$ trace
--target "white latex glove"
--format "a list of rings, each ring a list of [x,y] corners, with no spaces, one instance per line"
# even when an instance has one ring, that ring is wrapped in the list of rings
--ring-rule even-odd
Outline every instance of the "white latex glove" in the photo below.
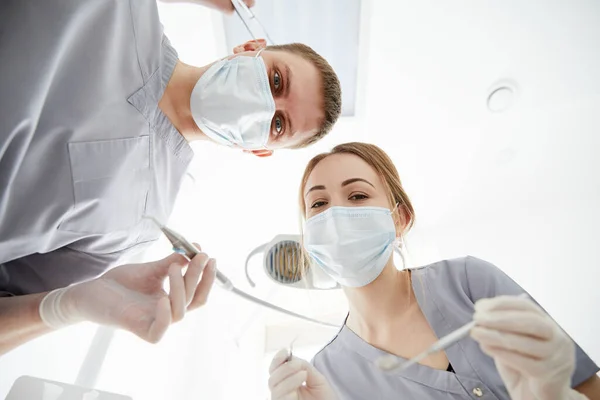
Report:
[[[149,342],[155,343],[160,340],[172,322],[176,322],[182,319],[187,311],[200,307],[206,302],[216,274],[216,262],[204,253],[198,254],[189,262],[181,255],[175,253],[161,260],[147,263],[124,265],[110,270],[100,277],[95,279],[50,292],[42,301],[39,309],[42,320],[49,326],[56,329],[85,320],[101,324],[119,327],[129,331]],[[163,283],[168,276],[170,288],[168,295],[163,289]],[[183,276],[183,270],[187,265],[187,270]]]
[[[571,378],[575,368],[575,347],[573,342],[568,336],[542,309],[529,299],[510,296],[502,296],[478,301],[475,305],[474,319],[478,325],[471,331],[471,336],[480,343],[483,352],[494,358],[496,366],[512,399],[519,400],[553,400],[586,399],[586,397],[571,389]]]
[[[324,376],[318,371],[308,362],[300,358],[294,357],[288,362],[285,361],[288,355],[287,349],[279,351],[274,357],[269,368],[270,376],[268,384],[271,394],[271,400],[333,400],[337,399],[336,395]]]

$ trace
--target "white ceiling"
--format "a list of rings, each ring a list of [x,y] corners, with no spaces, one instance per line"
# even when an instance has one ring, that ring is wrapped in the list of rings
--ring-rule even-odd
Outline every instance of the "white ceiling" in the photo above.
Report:
[[[498,208],[520,204],[525,200],[535,202],[543,195],[568,189],[585,190],[578,184],[588,177],[590,182],[597,181],[593,174],[594,150],[599,148],[597,109],[600,105],[600,51],[600,3],[593,1],[515,1],[487,2],[465,1],[383,2],[374,2],[370,52],[366,107],[368,138],[380,144],[392,155],[417,206],[422,221],[432,225],[451,215],[474,215]],[[500,114],[490,113],[485,106],[490,87],[500,80],[512,80],[518,88],[517,101],[510,110]],[[536,181],[536,190],[525,197],[523,191]],[[571,173],[576,173],[579,182],[572,182]]]
[[[419,2],[378,0],[364,3],[357,117],[341,121],[327,140],[305,151],[281,151],[270,159],[260,159],[207,144],[195,145],[197,157],[191,170],[197,180],[195,185],[187,181],[171,224],[199,242],[219,260],[220,268],[247,290],[242,265],[249,250],[280,233],[298,233],[297,189],[303,167],[311,156],[343,141],[364,140],[379,144],[394,160],[417,210],[415,253],[425,253],[424,259],[446,255],[427,243],[427,237],[452,225],[455,234],[467,234],[471,223],[502,215],[527,215],[527,210],[562,199],[566,207],[576,206],[579,198],[588,198],[589,204],[600,203],[600,186],[597,172],[600,167],[596,152],[600,147],[600,3],[593,1],[424,1]],[[220,16],[195,6],[160,6],[167,33],[184,60],[200,66],[224,55],[218,51],[224,39],[219,33]],[[265,279],[252,293],[275,300],[281,305],[316,316],[326,303],[326,313],[344,313],[344,299],[339,292],[306,294],[293,289],[272,290]],[[509,82],[517,89],[513,106],[503,113],[491,113],[485,105],[490,92],[499,82]],[[224,296],[217,295],[220,306],[230,305],[239,314],[239,330],[255,309]],[[268,312],[269,323],[280,323],[280,317]]]

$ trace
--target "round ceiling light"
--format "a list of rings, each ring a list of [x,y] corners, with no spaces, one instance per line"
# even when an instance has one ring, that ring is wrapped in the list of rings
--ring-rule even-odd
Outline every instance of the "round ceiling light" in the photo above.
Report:
[[[515,85],[507,82],[502,82],[493,86],[489,93],[487,100],[487,106],[490,111],[496,113],[502,112],[507,110],[515,101],[517,92]]]

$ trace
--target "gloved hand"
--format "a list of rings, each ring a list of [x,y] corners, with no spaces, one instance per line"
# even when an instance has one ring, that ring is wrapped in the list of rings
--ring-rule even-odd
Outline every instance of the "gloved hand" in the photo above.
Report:
[[[324,376],[318,371],[308,362],[302,359],[294,357],[288,362],[285,361],[288,354],[286,349],[279,351],[274,357],[269,368],[270,376],[268,383],[271,394],[271,400],[333,400],[337,399],[336,395]],[[305,381],[306,385],[302,385]]]
[[[480,343],[482,351],[494,358],[496,366],[512,399],[521,400],[560,400],[587,398],[571,389],[571,377],[575,368],[575,347],[573,342],[568,336],[542,309],[529,299],[510,296],[501,296],[496,298],[479,300],[475,305],[474,321],[478,324],[471,332],[471,336]]]
[[[207,254],[199,253],[189,263],[182,255],[174,254],[161,260],[147,263],[124,265],[110,270],[101,277],[50,292],[42,301],[39,308],[41,318],[49,326],[55,329],[85,320],[101,324],[115,326],[128,330],[149,342],[155,343],[160,340],[172,322],[177,322],[184,317],[186,310],[192,310],[205,304],[216,275],[215,260],[209,258]],[[168,275],[170,288],[168,295],[163,289],[163,282]],[[182,271],[187,265],[187,270],[184,277]]]

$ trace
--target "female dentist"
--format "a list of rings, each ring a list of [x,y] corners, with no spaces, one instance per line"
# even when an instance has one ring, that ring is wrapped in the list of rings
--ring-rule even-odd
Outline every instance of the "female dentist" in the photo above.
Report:
[[[311,258],[342,286],[349,303],[349,313],[345,323],[334,339],[314,357],[312,364],[295,357],[287,362],[285,351],[278,353],[271,363],[269,384],[272,400],[383,399],[409,398],[414,399],[518,399],[527,400],[600,399],[600,380],[596,374],[599,368],[535,302],[515,296],[525,292],[518,284],[490,263],[471,257],[442,261],[412,270],[398,270],[393,263],[393,246],[410,228],[414,221],[413,207],[403,188],[397,171],[389,157],[378,146],[362,143],[348,143],[337,146],[329,153],[318,155],[309,162],[301,184],[300,205],[305,219],[304,246]],[[397,357],[400,362],[421,353],[440,338],[474,319],[477,324],[469,337],[401,372],[384,372],[375,363],[383,356]]]

